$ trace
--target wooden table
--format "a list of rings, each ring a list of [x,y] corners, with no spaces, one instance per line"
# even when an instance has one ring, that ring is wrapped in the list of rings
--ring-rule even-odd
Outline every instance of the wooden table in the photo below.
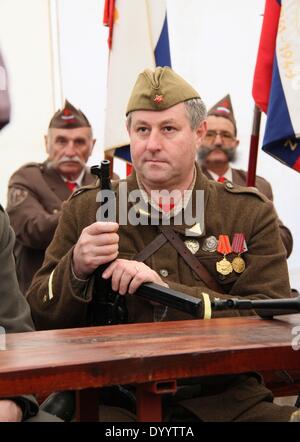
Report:
[[[287,370],[291,373],[300,373],[300,352],[292,349],[293,327],[300,325],[300,314],[282,317],[274,320],[266,320],[250,317],[123,325],[34,332],[7,335],[7,350],[0,352],[0,388],[1,396],[17,395],[23,393],[42,393],[63,390],[78,390],[80,399],[79,420],[95,420],[97,415],[97,397],[95,387],[117,384],[136,384],[138,396],[138,418],[143,421],[160,420],[161,393],[176,390],[176,379],[189,377],[247,372],[252,370],[266,372],[267,376],[275,370]],[[294,389],[299,387],[300,376],[295,380],[290,382]]]

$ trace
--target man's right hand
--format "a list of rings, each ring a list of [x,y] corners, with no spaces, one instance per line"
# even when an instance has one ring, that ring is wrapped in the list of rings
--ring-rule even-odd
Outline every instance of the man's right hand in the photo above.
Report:
[[[110,262],[117,258],[118,254],[119,240],[119,236],[117,233],[119,226],[117,223],[111,222],[95,222],[82,230],[82,232],[74,248],[73,255],[73,270],[76,276],[81,279],[87,279],[99,266]]]

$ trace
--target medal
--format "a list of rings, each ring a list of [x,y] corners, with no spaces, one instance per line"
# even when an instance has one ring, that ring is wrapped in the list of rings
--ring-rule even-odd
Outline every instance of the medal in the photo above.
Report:
[[[218,272],[222,275],[226,275],[230,274],[233,270],[231,263],[226,259],[226,255],[232,252],[228,235],[219,235],[219,239],[217,247],[217,251],[224,256],[222,260],[217,262],[216,264],[216,268]]]
[[[219,273],[223,275],[227,275],[231,273],[233,270],[231,263],[227,260],[225,256],[224,256],[222,260],[217,262],[216,264],[216,268]]]
[[[244,235],[243,233],[235,233],[233,238],[232,245],[232,250],[233,252],[238,254],[238,256],[233,259],[232,264],[233,270],[237,273],[243,273],[246,267],[245,261],[244,260],[240,255],[246,251],[247,251],[247,247]]]
[[[208,236],[204,241],[202,246],[202,250],[208,252],[214,252],[216,251],[218,242],[215,236]]]
[[[234,258],[232,262],[232,266],[233,270],[237,273],[243,273],[245,269],[245,262],[243,258],[239,256],[238,256]]]
[[[184,242],[186,246],[190,251],[193,254],[197,253],[198,249],[199,251],[200,246],[198,241],[194,239],[187,239],[189,240],[185,240]]]

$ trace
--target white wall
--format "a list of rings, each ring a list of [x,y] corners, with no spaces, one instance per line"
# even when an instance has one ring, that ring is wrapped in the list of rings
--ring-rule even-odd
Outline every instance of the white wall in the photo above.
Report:
[[[238,125],[238,134],[241,141],[238,167],[247,168],[253,105],[251,94],[252,81],[264,7],[264,0],[241,1],[237,0],[167,0],[170,37],[173,67],[197,88],[208,107],[230,92]],[[8,174],[22,162],[40,159],[43,155],[41,141],[53,108],[52,99],[52,85],[49,50],[47,12],[48,0],[0,0],[0,43],[5,53],[11,76],[14,111],[13,123],[0,136],[1,150],[1,201],[4,202]],[[58,10],[62,84],[63,95],[86,113],[92,124],[98,141],[90,163],[98,163],[102,157],[107,61],[107,29],[102,26],[103,0],[58,0],[57,5]],[[297,222],[296,207],[300,175],[260,151],[258,162],[258,173],[268,179],[273,187],[276,208],[280,216],[291,229],[294,237],[294,252],[289,260],[292,282],[300,289],[300,227]]]
[[[5,205],[7,183],[9,176],[18,166],[29,161],[39,160],[44,157],[43,144],[43,135],[51,114],[54,110],[52,83],[51,50],[50,46],[48,4],[48,0],[0,0],[0,45],[8,69],[12,106],[12,115],[11,124],[1,131],[0,138],[0,202]]]

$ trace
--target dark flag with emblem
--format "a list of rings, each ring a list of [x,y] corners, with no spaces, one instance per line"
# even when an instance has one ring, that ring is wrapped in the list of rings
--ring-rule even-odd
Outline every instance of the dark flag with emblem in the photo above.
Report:
[[[300,75],[299,71],[300,61],[300,46],[297,15],[299,7],[299,0],[266,0],[264,17],[253,84],[253,97],[258,107],[267,114],[267,120],[263,143],[263,150],[293,169],[300,171]]]
[[[7,124],[9,123],[10,117],[10,103],[8,89],[8,85],[7,74],[3,59],[2,58],[1,51],[0,53],[0,130]]]

